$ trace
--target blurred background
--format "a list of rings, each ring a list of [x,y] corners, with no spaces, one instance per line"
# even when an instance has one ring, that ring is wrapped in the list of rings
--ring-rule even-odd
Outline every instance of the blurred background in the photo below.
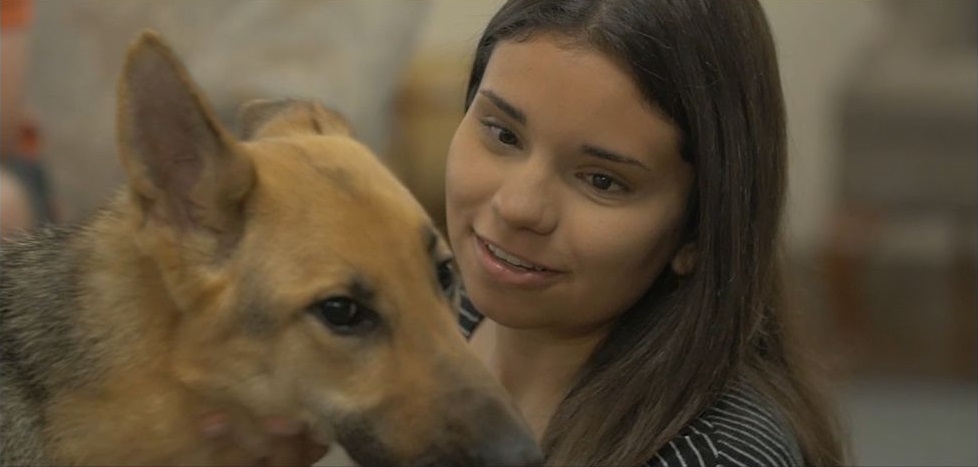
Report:
[[[830,372],[851,435],[856,465],[978,465],[978,344],[976,340],[978,220],[978,1],[968,0],[763,0],[777,43],[788,114],[790,145],[790,197],[788,205],[787,251],[796,299],[820,360]],[[114,85],[126,46],[143,27],[154,27],[168,38],[230,126],[239,104],[253,98],[316,97],[346,114],[360,135],[410,187],[438,222],[443,218],[443,165],[448,143],[461,114],[463,89],[474,43],[500,0],[355,1],[145,0],[1,0],[3,167],[0,224],[5,232],[35,221],[72,222],[84,218],[123,182],[114,147]],[[17,211],[26,202],[31,211]]]

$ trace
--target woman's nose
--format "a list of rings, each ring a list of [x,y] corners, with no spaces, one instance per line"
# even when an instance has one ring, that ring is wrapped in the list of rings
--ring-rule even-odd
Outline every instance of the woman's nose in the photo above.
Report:
[[[553,196],[555,174],[543,164],[534,162],[530,158],[511,167],[493,197],[491,205],[496,215],[510,227],[516,229],[529,230],[542,235],[551,233],[557,225],[558,215],[554,205],[556,201]]]

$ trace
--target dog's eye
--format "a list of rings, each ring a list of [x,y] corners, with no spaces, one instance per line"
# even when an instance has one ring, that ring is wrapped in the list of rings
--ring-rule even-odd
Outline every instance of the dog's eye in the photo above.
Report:
[[[449,259],[439,263],[437,267],[437,275],[439,283],[443,291],[447,294],[451,293],[455,283],[455,273],[453,260]]]
[[[346,297],[332,297],[313,304],[310,308],[310,312],[336,333],[343,335],[361,334],[376,328],[379,322],[379,316],[373,311],[353,299]]]

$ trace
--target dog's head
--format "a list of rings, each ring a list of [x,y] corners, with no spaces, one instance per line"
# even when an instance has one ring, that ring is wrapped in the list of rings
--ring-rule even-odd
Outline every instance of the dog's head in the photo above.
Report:
[[[242,109],[240,137],[233,136],[214,118],[212,110],[175,55],[154,33],[144,33],[129,51],[120,82],[118,116],[120,153],[127,174],[136,227],[135,241],[157,267],[172,310],[179,315],[173,333],[173,364],[180,381],[215,400],[231,403],[255,416],[284,413],[307,421],[321,433],[334,434],[356,461],[367,464],[420,464],[521,465],[539,462],[540,454],[522,420],[498,384],[469,351],[456,325],[454,309],[458,285],[449,249],[418,203],[372,153],[352,137],[345,120],[316,103],[301,101],[257,102]]]

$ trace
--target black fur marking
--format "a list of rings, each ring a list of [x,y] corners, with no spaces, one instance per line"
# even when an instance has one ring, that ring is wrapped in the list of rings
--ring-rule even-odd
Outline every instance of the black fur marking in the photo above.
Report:
[[[369,304],[372,302],[376,295],[374,288],[370,285],[366,279],[361,276],[356,276],[350,281],[349,290],[352,298],[364,304]]]
[[[325,134],[324,130],[318,118],[317,118],[315,110],[316,110],[315,104],[309,102],[310,114],[310,118],[313,130],[318,134],[323,135]]]
[[[348,171],[340,167],[331,166],[318,161],[308,153],[300,145],[293,145],[296,149],[315,171],[329,180],[332,185],[348,195],[353,196],[359,196],[360,190],[351,180],[352,176]]]
[[[0,365],[0,439],[0,465],[49,464],[42,432],[46,424],[43,407],[53,397],[99,380],[105,370],[100,358],[100,338],[96,329],[82,329],[80,306],[78,298],[81,294],[80,279],[86,253],[72,242],[82,234],[78,227],[59,227],[41,229],[3,244],[0,248]]]

